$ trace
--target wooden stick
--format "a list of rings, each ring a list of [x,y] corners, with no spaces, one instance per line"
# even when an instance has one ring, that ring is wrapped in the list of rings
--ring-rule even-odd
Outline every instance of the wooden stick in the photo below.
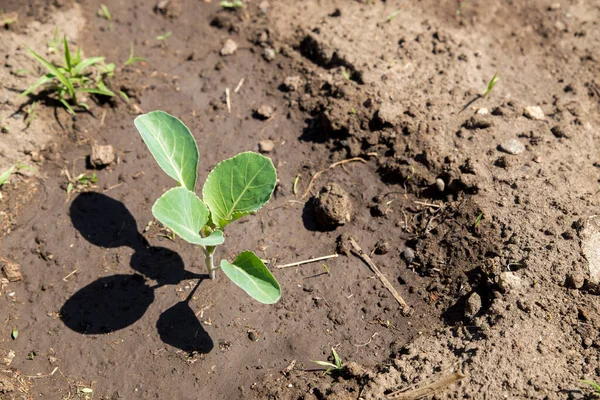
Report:
[[[237,94],[241,88],[244,82],[245,78],[241,78],[241,79],[238,84],[234,90],[234,94],[235,93]]]
[[[329,255],[315,258],[297,262],[281,265],[276,266],[275,268],[279,269],[298,266],[301,265],[314,262],[338,257],[338,254],[331,254],[333,255]]]
[[[231,113],[231,106],[230,91],[228,87],[225,90],[226,98],[226,102],[228,113]]]
[[[414,201],[414,203],[425,206],[434,207],[439,208],[441,206],[436,204],[423,202],[418,201]]]
[[[456,372],[452,374],[444,376],[437,381],[433,382],[414,390],[408,391],[403,390],[392,393],[387,396],[388,399],[415,400],[421,399],[447,387],[454,383],[463,379],[467,376],[459,372]]]
[[[402,308],[402,313],[405,315],[410,315],[412,311],[411,307],[410,307],[384,275],[377,267],[373,262],[369,256],[362,250],[354,238],[350,238],[349,240],[357,256],[363,260],[377,276],[385,287],[388,289],[393,296],[398,302]]]

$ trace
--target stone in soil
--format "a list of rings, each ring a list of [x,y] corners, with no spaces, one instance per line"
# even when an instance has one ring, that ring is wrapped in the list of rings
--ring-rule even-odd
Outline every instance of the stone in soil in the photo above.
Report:
[[[115,160],[115,156],[114,149],[112,145],[100,145],[94,144],[92,148],[90,156],[90,164],[95,168],[102,168],[107,166],[111,164]]]
[[[600,283],[600,222],[598,217],[590,217],[585,224],[581,235],[582,239],[581,246],[584,255],[588,263],[590,281],[595,284]]]
[[[517,155],[521,153],[525,150],[525,147],[519,140],[515,139],[511,139],[509,140],[504,142],[499,145],[499,149],[504,152],[513,155]]]
[[[302,84],[302,78],[299,76],[289,76],[284,79],[283,85],[282,83],[282,88],[287,91],[298,91],[300,87]]]
[[[254,117],[258,119],[265,120],[271,118],[273,114],[273,108],[269,106],[265,105],[261,105],[258,109],[256,109],[254,113]]]
[[[470,130],[482,129],[486,129],[494,125],[492,118],[487,114],[479,114],[471,116],[468,120],[464,122],[463,127]]]
[[[21,270],[20,269],[20,265],[12,261],[0,257],[0,265],[2,266],[2,270],[8,281],[13,282],[20,281],[22,278]]]
[[[465,316],[469,319],[473,318],[481,309],[482,305],[482,299],[478,293],[474,292],[468,297],[465,307]]]
[[[2,349],[0,349],[0,364],[5,366],[9,366],[12,362],[16,355],[14,351],[12,350],[7,351]]]
[[[263,57],[266,61],[270,61],[269,62],[274,60],[276,55],[275,50],[271,48],[265,48],[264,50]]]
[[[262,153],[269,153],[273,151],[274,149],[274,142],[271,140],[264,140],[259,142],[259,151]]]
[[[324,228],[328,228],[343,225],[351,220],[352,210],[352,204],[349,196],[343,188],[336,183],[329,183],[323,187],[315,198],[314,205],[315,216],[318,224]]]
[[[526,106],[524,110],[523,115],[530,119],[537,120],[544,120],[545,116],[543,110],[538,106]]]
[[[237,43],[231,39],[227,39],[224,44],[220,51],[220,55],[225,56],[232,55],[237,51],[238,47]]]
[[[402,258],[409,264],[415,259],[415,254],[414,250],[409,247],[407,247],[403,250],[402,254]]]
[[[439,178],[437,178],[435,182],[435,184],[439,192],[444,192],[445,188],[445,183],[443,179]]]

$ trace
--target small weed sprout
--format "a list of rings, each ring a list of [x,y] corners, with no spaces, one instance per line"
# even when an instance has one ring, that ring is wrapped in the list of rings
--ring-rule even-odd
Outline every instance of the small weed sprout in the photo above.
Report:
[[[0,9],[0,24],[6,27],[7,27],[16,22],[17,22],[18,18],[16,13],[7,13],[9,14],[4,13],[4,11]]]
[[[600,395],[600,384],[590,380],[582,380],[581,383],[591,386],[594,390],[593,394]]]
[[[343,68],[341,72],[342,72],[342,74],[346,81],[350,81],[351,77],[349,73],[346,69]]]
[[[214,254],[216,247],[224,242],[223,229],[230,223],[242,217],[256,212],[269,201],[277,180],[275,167],[270,159],[259,154],[251,152],[244,152],[217,164],[207,177],[202,190],[203,200],[195,194],[199,156],[197,144],[189,129],[178,119],[162,111],[156,111],[136,117],[134,124],[157,162],[164,172],[180,185],[165,192],[155,203],[151,209],[154,217],[178,236],[189,243],[198,245],[203,251],[206,266],[211,279],[215,279],[217,269],[221,269],[226,276],[253,298],[264,304],[273,304],[279,300],[281,293],[279,284],[260,258],[250,251],[244,251],[232,262],[223,259],[218,267],[214,263]]]
[[[330,373],[335,371],[339,371],[343,368],[343,364],[340,358],[334,348],[332,347],[331,349],[334,360],[334,363],[333,363],[326,361],[311,361],[319,365],[326,367],[328,367],[326,371],[324,371],[324,375],[330,374]]]
[[[483,94],[484,99],[487,99],[492,90],[499,79],[498,76],[498,72],[496,72],[488,84],[486,89]]]
[[[67,41],[65,36],[63,39],[64,53],[64,65],[57,65],[52,63],[28,48],[28,52],[46,68],[49,72],[38,79],[38,81],[31,86],[20,95],[24,96],[30,94],[39,87],[47,85],[51,93],[55,93],[58,99],[72,115],[76,113],[69,102],[87,110],[89,107],[86,103],[78,100],[77,95],[80,93],[87,93],[110,97],[114,96],[114,93],[107,88],[103,79],[114,75],[114,64],[104,64],[104,57],[94,57],[82,59],[80,48],[72,57]]]
[[[101,5],[97,12],[98,17],[104,18],[108,21],[112,21],[112,17],[110,12],[108,8],[105,4],[101,4]]]
[[[84,173],[83,173],[72,179],[70,177],[67,172],[67,176],[69,180],[66,190],[67,194],[73,193],[73,190],[80,190],[85,188],[90,187],[98,181],[97,173],[93,173],[90,177]]]
[[[128,59],[125,63],[126,67],[127,65],[131,65],[137,62],[141,62],[146,60],[145,58],[141,57],[136,57],[134,54],[134,47],[133,43],[131,43],[130,48],[129,58]]]
[[[387,17],[387,21],[390,22],[392,21],[400,14],[401,10],[399,9],[397,9],[391,14]]]
[[[477,228],[481,221],[482,221],[483,217],[483,212],[481,212],[477,217],[475,222],[474,224],[474,228]]]
[[[27,128],[29,127],[34,120],[36,116],[36,109],[35,111],[36,102],[33,102],[32,104],[28,106],[25,112],[27,116],[25,122]]]
[[[2,187],[8,180],[10,176],[13,172],[15,168],[15,165],[13,165],[6,170],[0,174],[0,187]]]
[[[229,9],[235,9],[244,7],[244,4],[242,0],[234,0],[232,1],[221,1],[220,4],[222,8]]]
[[[47,46],[47,52],[48,54],[57,53],[60,46],[61,42],[59,35],[58,27],[55,27],[55,28],[52,40],[48,41]]]
[[[166,39],[172,35],[172,32],[169,31],[162,35],[157,36],[156,38],[161,44],[161,45],[166,47],[167,46]]]

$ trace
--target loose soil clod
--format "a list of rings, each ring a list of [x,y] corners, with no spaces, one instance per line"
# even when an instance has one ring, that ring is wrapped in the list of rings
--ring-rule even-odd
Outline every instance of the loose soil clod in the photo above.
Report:
[[[335,183],[331,183],[324,186],[314,200],[314,211],[317,222],[325,229],[345,224],[351,221],[352,215],[352,204],[350,197],[342,187]]]

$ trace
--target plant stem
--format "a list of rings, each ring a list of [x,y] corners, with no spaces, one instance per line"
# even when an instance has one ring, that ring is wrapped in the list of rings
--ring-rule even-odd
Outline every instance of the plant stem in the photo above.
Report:
[[[206,246],[205,248],[204,246],[205,259],[205,263],[207,267],[209,276],[211,280],[213,280],[217,277],[215,272],[217,268],[215,268],[214,263],[214,254],[215,246]]]

